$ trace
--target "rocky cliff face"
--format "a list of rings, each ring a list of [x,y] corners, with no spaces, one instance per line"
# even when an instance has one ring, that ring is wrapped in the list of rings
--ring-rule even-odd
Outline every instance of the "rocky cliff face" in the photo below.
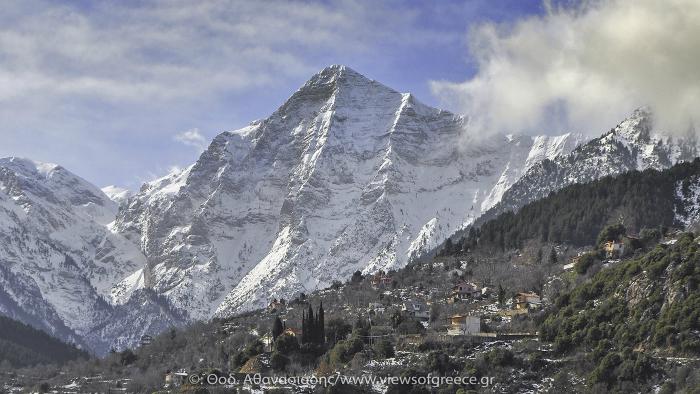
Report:
[[[579,139],[571,134],[558,137],[493,136],[479,139],[463,137],[464,118],[423,105],[411,95],[399,93],[342,66],[332,66],[315,75],[268,118],[240,130],[220,134],[192,167],[144,186],[119,213],[114,229],[141,245],[148,262],[145,274],[148,285],[199,319],[259,307],[272,297],[288,297],[329,285],[335,279],[345,279],[357,270],[367,272],[401,266],[442,241],[445,237],[471,221],[496,202],[526,169],[546,158],[553,159],[575,147]],[[140,288],[136,277],[122,283],[118,298],[128,298],[130,290]]]

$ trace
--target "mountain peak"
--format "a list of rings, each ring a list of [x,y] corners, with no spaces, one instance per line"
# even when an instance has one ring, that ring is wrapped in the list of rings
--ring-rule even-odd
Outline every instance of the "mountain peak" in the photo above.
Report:
[[[329,109],[340,108],[350,109],[366,106],[366,100],[371,98],[381,101],[382,98],[391,98],[384,101],[394,101],[400,103],[401,99],[400,93],[376,81],[372,80],[344,65],[331,65],[316,73],[287,100],[278,109],[271,117],[285,119],[290,116],[295,119],[307,116],[315,116],[314,111],[324,112]]]
[[[615,127],[614,133],[628,141],[634,143],[643,143],[649,141],[652,128],[653,120],[651,110],[647,107],[641,107],[634,110],[632,114],[622,122]]]
[[[311,80],[319,78],[339,77],[346,76],[359,77],[367,79],[367,78],[353,69],[347,66],[338,64],[334,64],[324,68],[312,77]]]
[[[8,167],[20,172],[27,176],[46,178],[50,176],[53,171],[60,170],[63,168],[56,164],[37,161],[26,158],[12,156],[13,157],[0,158],[0,166]]]
[[[368,86],[379,87],[383,90],[390,91],[396,93],[396,91],[376,81],[369,78],[349,67],[344,65],[337,64],[326,67],[310,78],[299,90],[299,92],[333,91],[351,87]]]
[[[343,65],[330,65],[312,76],[302,87],[300,90],[309,87],[333,84],[342,78],[353,77],[357,77],[366,78],[360,74],[348,67]]]

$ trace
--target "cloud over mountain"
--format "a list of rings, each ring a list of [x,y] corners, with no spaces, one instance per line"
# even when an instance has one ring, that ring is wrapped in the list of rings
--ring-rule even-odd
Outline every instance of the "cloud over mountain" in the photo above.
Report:
[[[185,145],[194,147],[201,151],[202,151],[206,148],[207,140],[201,133],[198,128],[194,128],[179,133],[174,136],[175,140]]]
[[[700,113],[700,2],[689,0],[674,0],[661,2],[653,0],[627,1],[621,0],[606,2],[592,1],[575,7],[549,6],[546,15],[526,18],[513,25],[481,24],[470,32],[470,51],[478,66],[478,72],[465,82],[432,81],[432,88],[442,99],[472,116],[471,126],[477,130],[523,130],[552,132],[567,128],[596,134],[636,107],[649,105],[653,111],[657,125],[663,129],[685,132],[690,121],[697,121]]]

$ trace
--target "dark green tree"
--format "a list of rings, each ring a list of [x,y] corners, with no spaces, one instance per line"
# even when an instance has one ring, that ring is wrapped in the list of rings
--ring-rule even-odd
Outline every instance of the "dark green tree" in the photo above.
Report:
[[[389,340],[383,339],[376,343],[373,347],[373,349],[378,356],[384,358],[389,358],[393,357],[395,353],[393,344]]]
[[[248,344],[244,351],[246,357],[249,358],[263,353],[265,348],[263,343],[259,340],[254,341],[249,344]]]
[[[400,311],[399,312],[398,310],[394,312],[391,317],[392,326],[395,328],[399,326],[403,321],[403,316]]]
[[[121,365],[126,366],[134,363],[137,359],[136,353],[135,355],[132,350],[128,349],[127,349],[120,353],[120,361]]]
[[[498,301],[501,306],[505,304],[506,296],[506,292],[504,288],[503,288],[501,284],[499,284],[498,293]]]
[[[574,268],[577,273],[581,275],[585,274],[591,266],[595,264],[597,260],[595,253],[585,253],[579,257],[578,261]]]
[[[358,270],[353,273],[351,280],[352,283],[358,283],[362,282],[363,278],[361,271]]]
[[[307,342],[311,343],[315,342],[316,330],[315,331],[316,325],[316,321],[311,304],[309,302],[306,319],[308,333],[307,334]]]
[[[451,254],[455,252],[455,249],[452,241],[451,238],[448,238],[445,243],[444,250],[444,254]]]
[[[606,242],[611,241],[620,241],[621,237],[626,234],[626,229],[624,225],[620,223],[617,224],[609,225],[604,228],[599,234],[597,240],[597,245],[600,246]]]
[[[270,365],[273,370],[278,371],[283,371],[289,363],[289,359],[279,352],[275,351],[277,352],[273,352],[270,358]]]
[[[426,366],[429,371],[437,372],[441,375],[444,375],[451,367],[451,362],[449,357],[446,353],[437,351],[433,351],[428,354],[426,361]]]
[[[352,326],[339,318],[335,318],[330,320],[325,328],[327,341],[334,345],[337,341],[345,339],[352,330]]]
[[[302,311],[302,315],[301,332],[302,330],[301,343],[305,344],[309,342],[309,336],[308,331],[309,333],[308,326],[306,316],[304,312],[305,311]]]
[[[297,338],[293,335],[285,334],[279,336],[275,342],[275,350],[280,353],[285,355],[289,355],[299,350],[299,344]]]
[[[276,340],[282,333],[284,331],[283,324],[279,317],[276,317],[273,323],[273,325],[271,331],[274,340],[275,339]]]
[[[318,321],[316,331],[317,331],[316,336],[316,342],[322,345],[325,341],[325,319],[323,305],[321,301],[318,311],[317,316]]]

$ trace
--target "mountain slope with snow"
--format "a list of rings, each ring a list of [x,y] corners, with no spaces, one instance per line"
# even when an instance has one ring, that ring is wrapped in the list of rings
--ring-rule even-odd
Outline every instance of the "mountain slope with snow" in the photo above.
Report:
[[[135,195],[116,187],[97,188],[59,166],[15,158],[0,159],[0,312],[99,353],[137,343],[139,338],[191,320],[225,316],[263,306],[271,298],[288,298],[330,285],[335,280],[344,280],[358,270],[366,273],[400,267],[431,250],[456,231],[508,209],[516,209],[565,186],[637,169],[665,168],[698,155],[695,138],[672,138],[653,130],[650,114],[641,109],[605,135],[585,143],[580,136],[465,135],[465,118],[421,104],[411,94],[399,93],[344,66],[331,66],[315,75],[269,117],[234,131],[219,134],[193,165],[143,185]],[[700,216],[691,206],[681,219],[692,222]],[[679,190],[697,197],[697,184]]]
[[[145,258],[136,245],[108,229],[108,223],[114,220],[118,206],[97,188],[58,165],[17,158],[0,158],[0,274],[0,312],[48,332],[64,340],[86,346],[97,352],[106,352],[112,344],[112,338],[95,335],[94,330],[97,325],[111,320],[115,308],[112,293],[113,285],[145,265]],[[129,326],[128,322],[116,323]]]
[[[125,203],[132,194],[130,190],[112,185],[104,187],[100,190],[118,205]]]
[[[271,116],[239,130],[219,134],[192,167],[144,186],[119,213],[114,229],[141,245],[148,262],[142,281],[199,319],[259,307],[272,297],[288,297],[329,285],[333,280],[346,278],[358,269],[366,272],[403,266],[412,258],[425,252],[497,202],[504,191],[519,178],[525,169],[545,158],[553,159],[573,149],[580,139],[572,134],[558,137],[494,136],[483,139],[463,138],[464,118],[420,104],[412,95],[399,93],[346,67],[333,65],[314,76]],[[139,289],[133,280],[122,287]],[[120,296],[128,297],[129,289]]]
[[[616,175],[635,170],[655,169],[659,170],[668,168],[677,163],[692,160],[697,157],[700,150],[694,131],[690,130],[684,135],[674,137],[665,132],[653,129],[653,115],[647,110],[642,108],[634,111],[632,115],[608,132],[574,149],[570,154],[560,156],[553,160],[543,160],[533,166],[503,194],[501,201],[479,219],[476,224],[482,223],[498,214],[509,210],[516,211],[526,204],[547,196],[551,192],[575,183],[585,183],[609,175]]]

